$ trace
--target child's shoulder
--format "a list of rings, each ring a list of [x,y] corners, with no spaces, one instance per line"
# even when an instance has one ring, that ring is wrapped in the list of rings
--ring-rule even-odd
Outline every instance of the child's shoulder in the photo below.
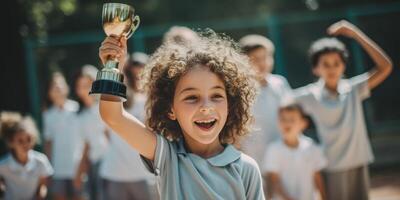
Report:
[[[320,96],[321,92],[321,82],[319,81],[311,83],[310,83],[304,86],[297,88],[293,90],[293,95],[294,93],[295,98],[300,99],[298,98],[316,97]]]
[[[268,77],[268,82],[274,85],[287,85],[288,83],[287,79],[283,76],[276,74],[270,74]]]
[[[40,163],[49,163],[49,161],[46,155],[40,152],[33,150],[32,150],[28,153],[31,154],[32,158],[39,162]]]
[[[314,152],[317,151],[322,151],[322,149],[312,138],[302,135],[300,138],[300,142],[302,147],[307,150],[310,151]]]
[[[256,173],[260,173],[259,170],[258,164],[257,163],[253,158],[249,156],[244,153],[241,153],[239,159],[235,162],[240,165],[241,169],[241,171],[245,174],[251,173],[250,174]]]
[[[70,99],[67,99],[66,103],[65,104],[65,109],[69,111],[76,112],[79,110],[79,106],[78,102],[75,101]]]

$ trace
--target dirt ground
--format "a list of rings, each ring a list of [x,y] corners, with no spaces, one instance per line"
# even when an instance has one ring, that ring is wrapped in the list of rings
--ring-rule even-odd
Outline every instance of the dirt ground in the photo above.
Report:
[[[389,169],[387,169],[371,170],[371,187],[370,194],[371,200],[400,200],[400,166],[396,166],[398,167],[392,167]]]

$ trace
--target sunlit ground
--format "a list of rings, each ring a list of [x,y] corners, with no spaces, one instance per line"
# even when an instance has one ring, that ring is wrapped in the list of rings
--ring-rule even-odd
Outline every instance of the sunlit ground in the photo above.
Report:
[[[400,200],[400,168],[396,168],[398,169],[382,170],[384,171],[373,172],[371,176],[371,190],[370,194],[372,200]]]

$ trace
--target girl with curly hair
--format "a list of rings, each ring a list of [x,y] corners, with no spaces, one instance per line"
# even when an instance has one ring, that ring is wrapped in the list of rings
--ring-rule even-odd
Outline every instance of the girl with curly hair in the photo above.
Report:
[[[24,117],[15,112],[0,112],[0,136],[6,143],[10,151],[11,152],[0,158],[0,191],[5,193],[3,197],[5,200],[20,199],[46,199],[47,191],[48,178],[53,175],[53,169],[46,155],[32,149],[38,140],[38,131],[34,122],[30,117]]]
[[[145,125],[124,110],[122,104],[117,97],[102,95],[100,103],[100,113],[103,119],[115,132],[140,153],[146,166],[156,176],[159,194],[161,199],[264,199],[261,177],[257,164],[253,159],[237,150],[233,145],[237,142],[239,137],[245,135],[248,131],[248,126],[251,121],[250,108],[255,96],[255,88],[251,74],[248,59],[237,51],[237,47],[229,40],[211,32],[206,36],[201,36],[196,45],[181,45],[172,43],[168,41],[161,46],[150,59],[144,70],[145,88],[148,94],[148,99],[146,104],[147,118]],[[109,55],[119,57],[121,69],[126,55],[126,38],[119,39],[109,37],[101,44],[99,55],[103,63]]]

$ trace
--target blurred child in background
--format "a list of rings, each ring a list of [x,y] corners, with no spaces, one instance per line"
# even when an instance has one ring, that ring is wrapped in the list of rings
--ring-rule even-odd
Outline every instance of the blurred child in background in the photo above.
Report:
[[[32,149],[38,140],[38,132],[34,122],[30,117],[22,117],[19,113],[9,112],[2,112],[0,115],[0,134],[2,139],[4,139],[10,151],[7,155],[0,159],[0,189],[5,189],[4,198],[5,200],[28,199],[44,199],[47,194],[47,187],[48,179],[53,173],[53,169],[47,157],[43,154]]]
[[[242,143],[242,150],[256,160],[260,168],[262,174],[265,175],[264,161],[266,152],[266,147],[273,141],[280,139],[280,134],[278,126],[278,109],[282,102],[289,98],[290,98],[291,89],[286,79],[282,76],[271,73],[274,66],[274,46],[272,42],[264,36],[258,35],[248,35],[240,39],[239,44],[243,51],[249,58],[252,66],[256,73],[256,77],[260,90],[256,98],[256,101],[252,109],[255,121],[252,128],[251,133]],[[264,187],[266,192],[269,190],[265,181]]]
[[[265,162],[265,169],[270,184],[273,199],[295,200],[309,200],[326,199],[325,189],[320,171],[326,166],[326,160],[321,149],[309,138],[303,135],[302,131],[305,130],[308,123],[300,106],[295,104],[282,106],[279,110],[279,125],[282,135],[282,139],[271,143],[268,147]],[[319,190],[320,194],[319,196],[315,189]]]
[[[50,188],[56,200],[61,199],[65,199],[70,196],[74,199],[80,199],[82,192],[80,189],[76,189],[73,185],[73,181],[75,177],[79,163],[82,157],[83,147],[83,139],[80,135],[76,113],[79,107],[78,103],[67,98],[69,93],[69,88],[64,77],[61,73],[54,73],[51,78],[51,81],[49,86],[48,95],[51,105],[43,114],[43,125],[45,141],[45,151],[48,157],[49,157],[54,168],[54,176],[52,177],[51,188]]]
[[[371,89],[375,88],[385,80],[391,72],[392,68],[392,62],[382,49],[359,29],[355,26],[346,21],[340,21],[328,27],[328,34],[335,36],[346,36],[358,42],[372,59],[375,65],[370,71],[352,78],[348,79],[343,78],[347,63],[348,53],[343,43],[334,38],[323,38],[316,41],[312,44],[309,51],[313,72],[316,76],[320,78],[318,82],[306,86],[296,90],[296,99],[301,104],[304,109],[312,118],[315,123],[319,138],[324,148],[328,163],[325,175],[328,199],[333,200],[351,200],[355,199],[360,200],[368,199],[369,183],[368,164],[373,161],[373,156],[371,146],[368,138],[367,129],[365,123],[362,102],[370,96]]]

